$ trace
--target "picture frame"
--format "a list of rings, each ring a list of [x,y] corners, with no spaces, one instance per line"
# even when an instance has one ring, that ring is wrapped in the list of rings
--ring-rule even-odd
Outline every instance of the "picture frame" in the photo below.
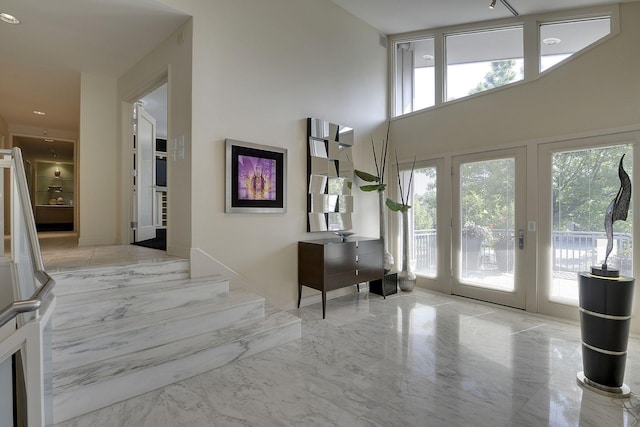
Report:
[[[287,208],[287,149],[244,142],[230,139],[226,139],[226,192],[225,213],[285,213]]]

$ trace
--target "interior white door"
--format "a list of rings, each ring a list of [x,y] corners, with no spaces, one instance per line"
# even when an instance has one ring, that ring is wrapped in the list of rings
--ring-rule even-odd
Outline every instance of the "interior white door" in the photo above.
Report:
[[[522,278],[526,230],[526,154],[525,147],[455,157],[452,159],[453,175],[453,222],[452,292],[455,294],[518,308],[525,308],[526,290]]]
[[[154,238],[156,237],[156,224],[154,223],[155,195],[155,170],[154,166],[155,156],[156,122],[154,118],[150,115],[140,106],[138,106],[137,113],[137,122],[135,136],[136,140],[135,165],[135,183],[134,187],[135,199],[135,214],[134,241],[138,242]]]

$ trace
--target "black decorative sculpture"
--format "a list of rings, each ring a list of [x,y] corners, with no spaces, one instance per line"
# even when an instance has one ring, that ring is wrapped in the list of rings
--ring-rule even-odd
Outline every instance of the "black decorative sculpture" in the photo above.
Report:
[[[630,203],[632,188],[630,179],[623,166],[624,155],[620,158],[618,173],[621,184],[620,188],[616,196],[608,206],[606,210],[604,223],[607,240],[606,256],[602,265],[601,269],[592,266],[592,274],[608,277],[615,277],[619,276],[619,270],[609,270],[607,264],[608,258],[613,248],[613,225],[615,221],[621,220],[626,221]]]
[[[621,183],[619,191],[606,210],[604,224],[608,242],[604,263],[600,266],[591,267],[591,274],[579,272],[579,294],[583,365],[584,371],[577,373],[577,382],[581,387],[610,397],[619,398],[630,397],[630,387],[623,383],[633,299],[634,279],[629,277],[621,277],[618,270],[608,268],[607,261],[613,246],[613,225],[615,221],[627,219],[631,195],[631,181],[623,166],[624,154],[619,163],[618,173]]]

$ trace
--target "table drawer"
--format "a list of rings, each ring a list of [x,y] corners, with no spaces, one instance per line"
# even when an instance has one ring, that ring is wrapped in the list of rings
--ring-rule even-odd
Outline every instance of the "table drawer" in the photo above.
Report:
[[[357,257],[356,267],[359,269],[376,268],[380,267],[383,263],[383,257],[381,252],[379,253],[374,253],[358,254]]]
[[[361,282],[361,281],[357,275],[355,270],[348,271],[334,274],[327,275],[325,282],[325,287],[327,291],[342,288],[347,286],[354,285]]]
[[[341,242],[339,243],[335,243],[327,244],[325,250],[325,260],[336,259],[355,259],[356,253],[356,247],[355,242]]]
[[[364,254],[379,254],[382,258],[383,250],[383,244],[382,240],[370,240],[368,241],[359,241],[357,247],[357,252],[359,255]]]
[[[369,282],[367,281],[382,279],[384,276],[384,268],[368,268],[366,269],[359,269],[356,278],[357,282]]]

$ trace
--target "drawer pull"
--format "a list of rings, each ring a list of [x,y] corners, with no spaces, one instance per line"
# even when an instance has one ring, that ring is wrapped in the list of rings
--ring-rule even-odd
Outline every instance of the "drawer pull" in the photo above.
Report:
[[[355,260],[357,263],[359,261],[359,257],[360,256],[356,255]]]

